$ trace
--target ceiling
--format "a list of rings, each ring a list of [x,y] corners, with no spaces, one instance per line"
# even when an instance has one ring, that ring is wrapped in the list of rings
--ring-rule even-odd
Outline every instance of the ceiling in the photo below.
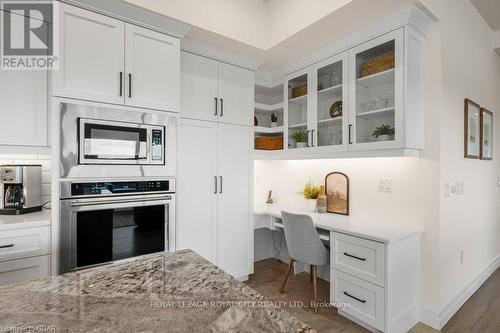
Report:
[[[150,0],[125,0],[128,2],[190,24],[193,28],[187,37],[199,41],[211,44],[222,49],[244,55],[263,62],[263,69],[275,68],[379,20],[383,17],[415,1],[411,0],[252,0],[171,0],[166,1]]]
[[[500,0],[470,0],[473,4],[481,14],[492,30],[496,31],[500,31]]]

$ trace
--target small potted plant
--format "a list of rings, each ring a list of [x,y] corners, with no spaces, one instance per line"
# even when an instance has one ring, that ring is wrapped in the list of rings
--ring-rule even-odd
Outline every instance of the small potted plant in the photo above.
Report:
[[[277,127],[277,122],[278,118],[273,112],[271,115],[271,126],[272,128]]]
[[[304,148],[308,145],[306,144],[307,140],[307,135],[308,135],[306,131],[298,131],[293,133],[292,132],[291,136],[296,143],[296,147],[299,148]]]
[[[376,138],[376,140],[381,141],[385,141],[394,140],[395,130],[395,128],[387,124],[382,124],[374,128],[372,135],[372,136]]]
[[[315,212],[317,208],[317,200],[320,193],[320,187],[314,186],[314,185],[310,178],[306,183],[304,187],[303,193],[304,197],[307,201],[309,210],[313,212]]]

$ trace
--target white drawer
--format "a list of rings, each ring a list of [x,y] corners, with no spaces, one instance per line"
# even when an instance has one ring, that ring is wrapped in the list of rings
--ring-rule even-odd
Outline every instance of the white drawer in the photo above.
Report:
[[[348,306],[340,310],[370,325],[379,330],[384,331],[384,297],[384,288],[362,280],[336,270],[331,269],[331,274],[331,299],[335,302],[348,304]]]
[[[385,281],[385,244],[335,232],[334,236],[331,260],[331,267],[359,278],[378,285],[384,287]]]
[[[24,259],[16,260],[0,263],[0,285],[4,285],[13,283],[26,281],[34,279],[48,277],[49,275],[50,256],[42,256]]]
[[[17,259],[50,254],[50,227],[44,227],[21,229],[4,231],[0,233],[0,262]]]

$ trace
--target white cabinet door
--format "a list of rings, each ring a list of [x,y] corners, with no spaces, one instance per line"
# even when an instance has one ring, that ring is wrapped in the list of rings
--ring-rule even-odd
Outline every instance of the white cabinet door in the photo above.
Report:
[[[403,148],[404,142],[404,125],[403,118],[404,98],[403,33],[402,28],[369,41],[350,50],[349,60],[350,98],[350,114],[349,121],[350,135],[349,150],[365,150],[380,149]],[[376,63],[385,63],[390,65],[377,68]]]
[[[219,121],[224,123],[253,126],[254,98],[254,72],[238,67],[223,63],[219,63],[218,75],[219,79]]]
[[[217,123],[186,119],[181,119],[179,131],[177,186],[178,211],[177,220],[177,249],[191,249],[213,263],[217,265],[217,193],[216,189],[217,173]]]
[[[185,52],[181,52],[181,104],[180,113],[181,117],[204,120],[217,120],[218,116],[217,98],[218,96],[218,62],[214,60],[204,57]]]
[[[253,157],[252,153],[253,143],[253,128],[219,123],[219,176],[218,229],[218,266],[235,277],[241,277],[249,274],[251,270],[250,264],[252,255],[251,244],[253,229],[252,217],[253,213],[253,191]]]
[[[138,107],[142,107],[175,112],[179,111],[180,69],[180,44],[179,39],[136,26],[127,24],[126,27],[126,93],[125,104]]]
[[[42,256],[23,259],[4,262],[0,262],[0,285],[4,285],[47,277],[49,276],[50,260],[50,255]]]
[[[47,71],[35,71],[29,70],[9,71],[5,70],[0,72],[0,99],[1,103],[0,116],[0,145],[15,145],[48,146],[47,133],[48,119],[47,96]],[[24,17],[16,15],[11,15],[12,20],[11,24],[23,27]],[[0,15],[0,24],[3,24],[2,19],[4,15]]]
[[[109,17],[67,5],[61,4],[60,19],[60,69],[54,72],[54,95],[59,96],[104,102],[119,104],[123,104],[124,56],[124,23]]]

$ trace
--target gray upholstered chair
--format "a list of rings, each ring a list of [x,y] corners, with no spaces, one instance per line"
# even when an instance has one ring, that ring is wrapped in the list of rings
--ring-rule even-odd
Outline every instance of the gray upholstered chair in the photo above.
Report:
[[[317,299],[317,265],[327,265],[329,262],[329,252],[321,240],[314,225],[311,217],[307,215],[294,214],[283,211],[281,212],[284,231],[290,259],[286,273],[279,291],[283,293],[290,274],[296,261],[310,265],[311,280],[313,285],[314,313],[319,313],[316,305]]]

